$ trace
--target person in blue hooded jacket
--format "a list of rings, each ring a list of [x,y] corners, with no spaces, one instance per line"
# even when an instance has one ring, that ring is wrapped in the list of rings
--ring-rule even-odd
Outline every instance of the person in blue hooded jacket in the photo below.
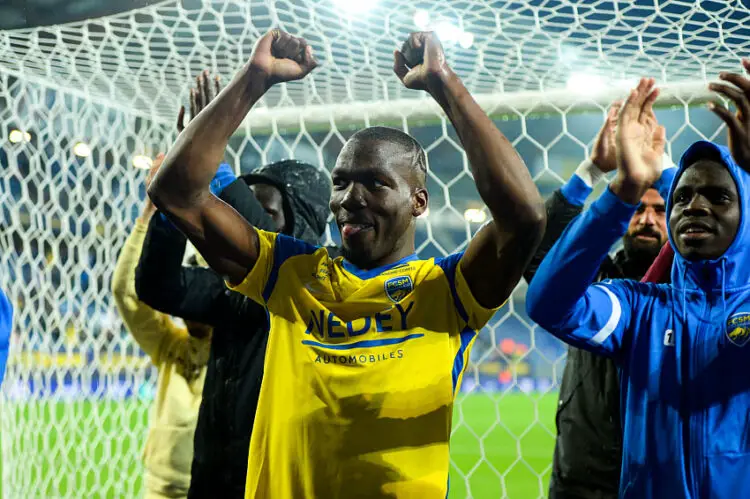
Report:
[[[592,207],[576,219],[546,257],[528,289],[527,307],[530,318],[559,338],[572,345],[613,358],[620,368],[623,457],[619,497],[623,498],[656,499],[750,497],[750,350],[750,231],[745,200],[749,199],[750,131],[748,98],[750,81],[740,76],[722,74],[722,79],[738,85],[713,84],[710,88],[735,101],[741,114],[738,118],[719,105],[710,106],[729,126],[732,150],[704,141],[694,143],[682,157],[667,200],[669,239],[676,251],[669,284],[640,283],[632,280],[615,280],[592,284],[600,264],[614,243],[623,235],[642,195],[659,177],[659,166],[665,143],[665,130],[652,120],[652,104],[658,94],[652,79],[643,79],[631,93],[621,111],[617,133],[618,171],[615,179]]]
[[[4,376],[8,355],[11,331],[12,327],[12,317],[13,311],[11,303],[4,293],[0,289],[0,384],[1,384]]]

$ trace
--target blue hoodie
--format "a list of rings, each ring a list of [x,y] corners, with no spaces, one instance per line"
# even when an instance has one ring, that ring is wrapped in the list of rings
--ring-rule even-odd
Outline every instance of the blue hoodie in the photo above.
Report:
[[[529,287],[526,307],[531,318],[558,338],[577,347],[615,358],[621,370],[621,399],[623,435],[623,462],[620,489],[620,498],[657,499],[702,498],[731,499],[750,497],[750,370],[750,313],[750,256],[746,245],[750,238],[750,226],[746,221],[749,175],[737,165],[726,148],[704,141],[693,144],[682,156],[676,178],[709,149],[719,152],[739,190],[741,217],[737,237],[722,257],[714,261],[689,262],[677,254],[672,269],[671,285],[619,280],[592,285],[599,266],[612,245],[623,236],[636,207],[622,202],[608,188],[569,228],[548,254]],[[667,202],[667,214],[670,210],[674,181]]]
[[[0,290],[0,383],[1,385],[4,375],[7,361],[12,323],[12,316],[13,310],[10,302],[3,292]]]

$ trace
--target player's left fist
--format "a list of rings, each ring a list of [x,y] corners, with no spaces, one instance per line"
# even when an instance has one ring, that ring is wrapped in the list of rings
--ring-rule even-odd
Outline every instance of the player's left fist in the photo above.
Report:
[[[394,51],[394,72],[407,88],[422,90],[433,91],[441,84],[443,77],[451,70],[448,66],[443,48],[435,32],[415,32],[410,35],[404,43],[401,50]]]
[[[250,69],[264,77],[266,84],[266,88],[278,83],[298,80],[303,78],[317,67],[318,63],[313,55],[313,49],[303,38],[294,36],[279,29],[274,29],[269,32],[258,41],[249,60]]]

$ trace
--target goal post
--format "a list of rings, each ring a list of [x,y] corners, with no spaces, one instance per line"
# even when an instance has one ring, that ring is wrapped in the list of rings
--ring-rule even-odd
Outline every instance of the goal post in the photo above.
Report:
[[[722,70],[741,71],[739,62],[749,38],[750,11],[739,2],[575,0],[417,0],[166,0],[138,10],[69,24],[0,32],[0,285],[13,301],[16,310],[8,370],[0,394],[0,487],[2,498],[138,497],[143,491],[141,456],[156,373],[124,329],[109,292],[115,261],[144,200],[145,164],[174,141],[177,112],[196,74],[205,68],[221,75],[225,84],[250,55],[255,39],[274,25],[308,38],[322,64],[308,79],[276,87],[254,108],[230,142],[226,158],[239,173],[269,162],[292,157],[331,169],[346,139],[358,128],[381,123],[404,129],[420,141],[428,153],[430,212],[418,221],[418,251],[425,258],[461,250],[488,216],[477,194],[459,140],[438,106],[423,94],[405,89],[392,72],[392,53],[412,30],[435,29],[443,40],[449,62],[475,98],[519,151],[544,196],[561,186],[588,152],[610,102],[622,96],[639,76],[654,76],[662,90],[656,114],[667,129],[668,150],[674,161],[695,139],[725,141],[722,123],[702,105],[713,98],[706,86]],[[545,498],[551,465],[557,385],[565,359],[565,346],[531,323],[525,312],[524,282],[476,341],[455,408],[451,456],[451,498]],[[339,240],[335,228],[328,227],[327,243]]]

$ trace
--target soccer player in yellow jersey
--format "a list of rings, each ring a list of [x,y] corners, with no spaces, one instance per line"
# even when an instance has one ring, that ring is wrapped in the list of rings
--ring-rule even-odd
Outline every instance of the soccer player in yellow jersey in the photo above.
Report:
[[[411,68],[402,52],[394,52],[394,71],[407,88],[425,90],[440,104],[455,128],[468,156],[478,190],[494,218],[474,236],[466,250],[441,259],[421,260],[415,254],[415,221],[427,208],[425,153],[413,138],[397,130],[379,127],[361,130],[346,143],[332,172],[333,193],[330,205],[342,235],[344,257],[332,258],[328,251],[285,236],[259,231],[209,192],[209,185],[230,137],[252,107],[273,84],[303,78],[317,66],[310,46],[303,40],[275,29],[259,40],[248,63],[210,105],[194,119],[176,141],[148,192],[156,204],[186,233],[214,269],[224,274],[231,286],[267,308],[270,320],[266,367],[249,454],[246,497],[345,499],[357,497],[442,498],[447,494],[452,406],[471,345],[478,331],[509,296],[539,242],[546,222],[542,200],[520,156],[480,108],[447,63],[440,43],[432,33],[413,33],[408,40]]]

